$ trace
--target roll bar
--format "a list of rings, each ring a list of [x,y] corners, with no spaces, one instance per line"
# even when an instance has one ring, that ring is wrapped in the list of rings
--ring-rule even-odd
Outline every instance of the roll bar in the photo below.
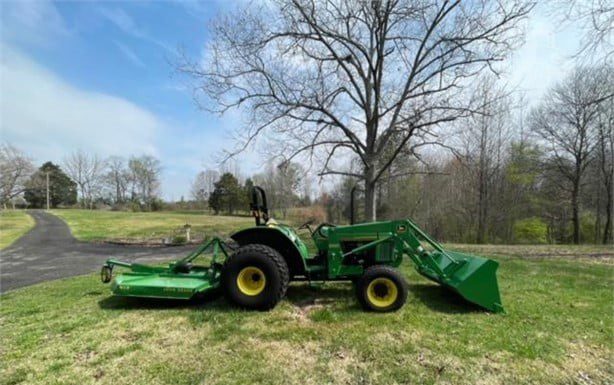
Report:
[[[268,223],[269,217],[268,208],[265,190],[258,186],[253,186],[251,193],[250,209],[252,216],[254,216],[257,226]],[[261,217],[265,221],[261,223]]]

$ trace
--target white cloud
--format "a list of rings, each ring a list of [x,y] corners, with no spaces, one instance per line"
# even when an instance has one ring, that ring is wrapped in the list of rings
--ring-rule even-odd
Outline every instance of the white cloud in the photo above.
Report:
[[[0,4],[1,16],[0,29],[3,40],[16,43],[31,44],[39,46],[53,45],[60,39],[71,34],[66,25],[64,20],[52,2],[43,0],[39,1],[4,1]]]
[[[162,190],[164,198],[188,197],[191,180],[197,172],[207,167],[217,167],[215,155],[223,148],[230,148],[233,142],[222,134],[238,123],[232,116],[220,120],[213,118],[204,125],[200,120],[189,122],[175,121],[171,118],[165,119],[125,99],[106,94],[88,91],[75,87],[9,46],[0,46],[3,54],[0,63],[0,141],[13,144],[34,158],[38,164],[46,161],[61,162],[64,157],[73,151],[79,149],[105,157],[115,155],[127,157],[131,155],[150,154],[160,158],[163,167]],[[244,171],[252,174],[257,162],[255,155],[248,153],[240,159],[248,159]],[[208,129],[217,126],[223,130]]]
[[[573,65],[571,57],[576,50],[579,39],[578,31],[574,27],[561,28],[557,25],[555,20],[542,9],[537,7],[530,17],[525,38],[526,43],[514,54],[509,63],[511,70],[508,78],[512,84],[517,85],[525,92],[530,103],[538,102],[543,94],[551,87],[563,78]]]
[[[164,42],[153,37],[143,29],[139,27],[132,17],[121,8],[100,8],[99,11],[102,16],[116,27],[128,35],[148,42],[158,46],[169,52],[174,52],[173,48]]]
[[[133,64],[138,67],[142,68],[146,68],[145,64],[133,50],[124,44],[117,41],[113,41],[123,55]]]
[[[67,154],[76,149],[94,152],[103,156],[137,154],[145,153],[154,155],[158,153],[155,144],[156,135],[163,129],[163,124],[155,115],[124,99],[105,94],[81,90],[71,85],[15,50],[3,45],[2,50],[0,88],[0,135],[2,140],[14,144],[40,161],[50,160],[59,161]]]

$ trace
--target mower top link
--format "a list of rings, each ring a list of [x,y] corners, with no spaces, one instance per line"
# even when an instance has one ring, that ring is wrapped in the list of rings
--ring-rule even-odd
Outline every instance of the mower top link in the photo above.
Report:
[[[315,255],[309,255],[307,248],[294,229],[270,219],[264,190],[254,186],[250,208],[257,225],[232,234],[233,245],[214,237],[182,259],[163,268],[108,259],[102,268],[101,276],[102,282],[110,282],[113,293],[120,296],[186,299],[205,294],[221,293],[232,302],[242,307],[252,309],[272,309],[285,294],[289,281],[353,281],[359,302],[367,310],[382,312],[398,310],[405,303],[407,296],[407,283],[397,269],[406,254],[421,275],[457,293],[468,301],[493,312],[503,312],[496,276],[497,261],[445,250],[409,219],[356,224],[340,226],[324,223],[312,230],[310,221],[298,228],[310,230],[312,239],[318,251]],[[211,252],[209,266],[192,264],[194,260],[206,252]],[[130,269],[113,278],[113,266],[120,266]]]

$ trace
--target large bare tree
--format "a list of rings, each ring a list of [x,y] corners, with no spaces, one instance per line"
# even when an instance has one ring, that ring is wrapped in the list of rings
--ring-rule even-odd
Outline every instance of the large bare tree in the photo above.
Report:
[[[598,125],[602,105],[614,95],[614,83],[612,75],[612,68],[608,66],[599,67],[578,67],[562,82],[549,91],[541,104],[533,110],[530,117],[532,130],[545,142],[553,163],[562,177],[560,181],[560,187],[569,193],[572,211],[573,233],[573,242],[577,244],[580,240],[580,214],[579,199],[584,181],[583,177],[598,143]]]
[[[212,27],[213,37],[204,58],[196,63],[187,60],[179,65],[179,70],[193,76],[196,82],[197,99],[203,108],[222,113],[241,106],[249,121],[241,130],[240,144],[230,155],[244,149],[261,136],[277,142],[276,152],[287,162],[302,155],[318,161],[319,175],[347,175],[365,182],[365,218],[372,221],[376,216],[375,190],[379,180],[401,154],[413,155],[424,144],[439,142],[434,129],[439,125],[470,115],[477,108],[464,91],[478,73],[504,58],[522,38],[521,22],[533,6],[522,0],[499,1],[479,0],[468,1],[438,0],[427,1],[393,0],[372,1],[356,0],[304,0],[274,1],[250,4],[233,13],[217,18]],[[360,162],[359,172],[346,169],[349,157]]]
[[[15,147],[9,144],[2,144],[0,147],[0,203],[5,207],[8,202],[12,199],[25,191],[27,180],[34,171],[34,167],[31,160],[21,151]]]

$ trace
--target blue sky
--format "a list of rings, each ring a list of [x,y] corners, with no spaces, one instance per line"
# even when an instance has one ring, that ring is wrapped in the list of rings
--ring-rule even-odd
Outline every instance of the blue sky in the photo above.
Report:
[[[208,38],[207,21],[225,11],[229,3],[221,0],[202,2],[145,1],[117,2],[94,2],[2,1],[0,7],[1,91],[0,114],[1,140],[14,144],[27,153],[38,163],[48,160],[61,163],[62,157],[79,148],[103,156],[115,155],[148,154],[157,156],[163,163],[162,193],[166,199],[176,199],[189,195],[190,183],[196,173],[206,167],[216,167],[215,156],[222,148],[232,147],[231,130],[241,122],[237,113],[220,118],[198,110],[192,101],[190,88],[181,77],[174,75],[171,64],[179,46],[194,59],[200,56]],[[531,18],[527,31],[527,43],[510,59],[508,80],[527,92],[531,100],[537,100],[544,90],[562,77],[570,65],[569,57],[577,47],[578,35],[572,28],[561,29],[539,8]],[[254,173],[264,161],[251,152],[238,160],[244,173]]]

